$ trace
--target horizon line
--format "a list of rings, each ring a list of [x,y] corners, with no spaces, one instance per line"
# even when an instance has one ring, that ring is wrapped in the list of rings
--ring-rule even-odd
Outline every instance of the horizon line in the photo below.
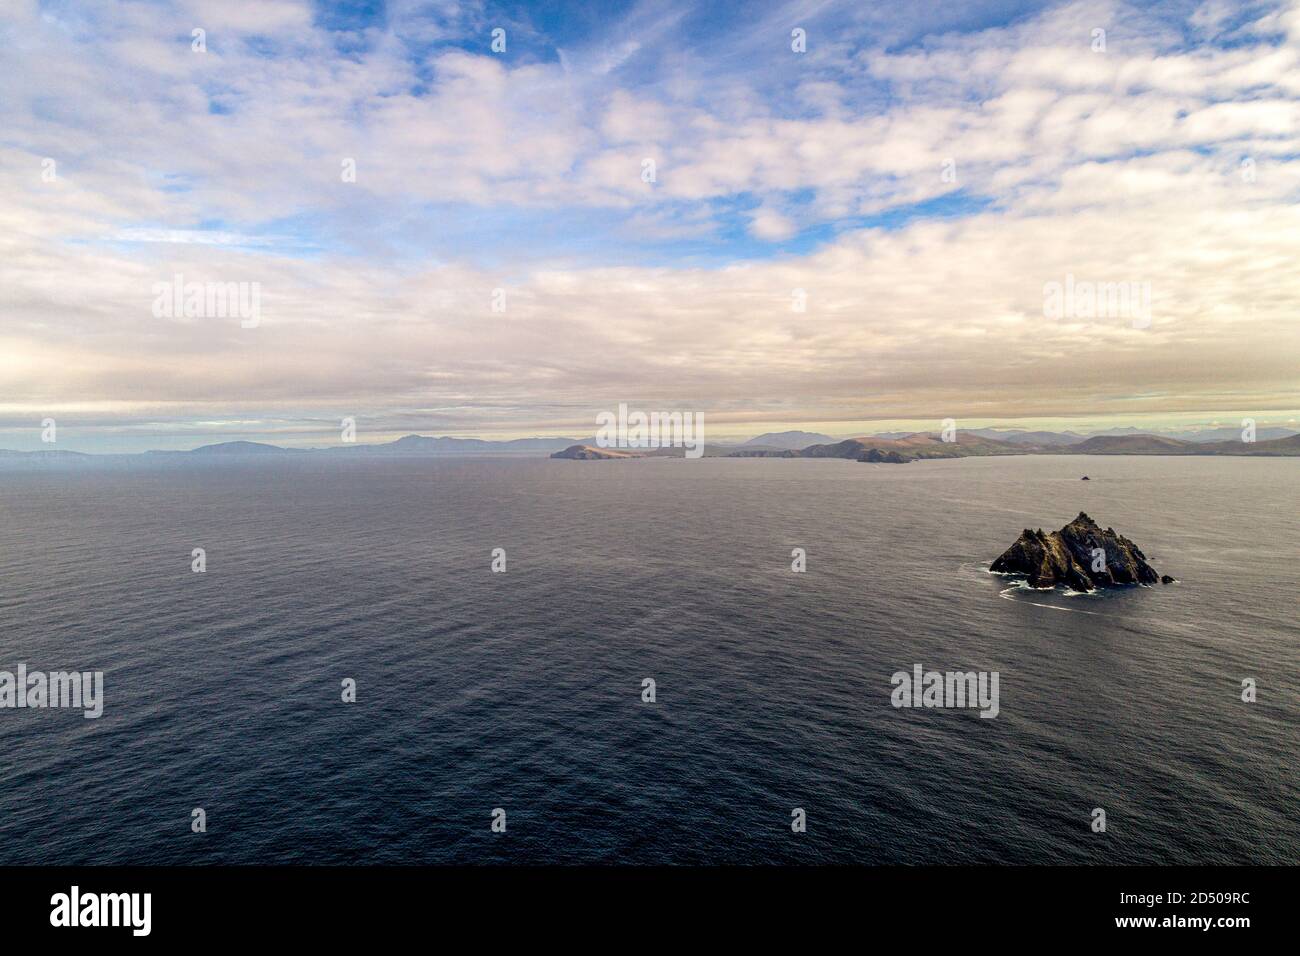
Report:
[[[376,434],[394,436],[372,441],[342,441],[332,444],[295,445],[242,437],[229,437],[188,447],[85,451],[61,446],[63,442],[42,442],[39,447],[23,448],[0,446],[0,454],[64,453],[97,457],[131,456],[154,454],[189,454],[203,449],[242,444],[289,452],[340,451],[384,448],[406,438],[418,438],[427,440],[476,441],[492,445],[503,445],[529,441],[567,442],[578,445],[595,441],[593,436],[578,438],[562,435],[527,434],[508,438],[490,438],[482,435],[402,433],[386,432]],[[1161,432],[1185,432],[1195,434],[1210,430],[1237,430],[1237,425],[1208,422],[1184,426],[1154,426],[1149,430],[1130,425],[1113,424],[1106,427],[1081,430],[1041,428],[1007,427],[984,425],[957,426],[956,431],[999,431],[1009,433],[1044,432],[1063,435],[1077,435],[1081,440],[1120,429],[1136,436],[1162,437]],[[779,435],[802,432],[830,439],[830,443],[866,438],[886,440],[885,435],[907,435],[940,434],[941,428],[908,430],[904,428],[886,428],[874,433],[861,431],[845,435],[834,435],[805,428],[789,428],[762,432],[744,437],[737,435],[725,435],[715,439],[703,439],[702,445],[742,445],[767,435]],[[1256,421],[1256,429],[1286,429],[1292,434],[1300,434],[1300,426],[1292,419],[1288,422]]]

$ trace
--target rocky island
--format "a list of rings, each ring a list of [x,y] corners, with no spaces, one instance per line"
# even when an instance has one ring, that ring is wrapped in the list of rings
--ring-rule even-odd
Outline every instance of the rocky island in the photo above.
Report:
[[[989,567],[992,572],[1025,575],[1031,587],[1047,589],[1060,585],[1082,592],[1119,585],[1149,585],[1161,580],[1160,575],[1148,564],[1142,551],[1131,541],[1110,528],[1102,529],[1083,511],[1076,518],[1058,531],[1046,533],[1025,528],[1016,542]]]
[[[549,456],[553,459],[588,460],[624,459],[640,457],[628,452],[611,449],[604,449],[582,444],[574,444],[560,451],[556,451]]]

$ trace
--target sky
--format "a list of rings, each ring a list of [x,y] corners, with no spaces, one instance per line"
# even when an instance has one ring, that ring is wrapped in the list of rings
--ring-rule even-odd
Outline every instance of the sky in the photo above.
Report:
[[[366,442],[413,432],[472,436],[592,435],[598,412],[618,407],[699,412],[712,439],[799,427],[840,436],[939,424],[1068,428],[1296,422],[1300,402],[1300,2],[968,2],[586,3],[0,0],[0,448],[40,448],[44,420],[57,422],[59,448],[128,451],[239,438],[305,445],[337,444],[346,417]],[[234,283],[245,294],[246,316],[189,293]],[[1100,309],[1053,294],[1102,286],[1127,293]]]

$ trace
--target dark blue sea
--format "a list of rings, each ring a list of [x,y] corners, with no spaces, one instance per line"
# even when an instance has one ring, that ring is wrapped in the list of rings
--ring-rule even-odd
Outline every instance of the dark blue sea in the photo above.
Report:
[[[411,459],[311,454],[216,460],[145,458],[0,470],[0,670],[103,670],[105,715],[93,721],[72,710],[0,709],[0,864],[377,863],[1081,863],[1300,863],[1300,628],[1297,624],[1300,459],[1012,457],[871,466],[842,460],[661,460]],[[1080,597],[1024,591],[984,568],[1027,527],[1057,529],[1082,510],[1131,538],[1179,584]],[[891,674],[915,666],[1000,673],[1000,713],[891,707]],[[807,573],[790,572],[794,547],[807,549]],[[206,549],[207,572],[191,572],[191,550]],[[491,572],[492,549],[506,549],[507,572]],[[1091,831],[1092,808],[1106,809],[1107,832]],[[191,832],[192,809],[205,809],[207,833]],[[341,702],[343,679],[357,681],[357,703]],[[1241,701],[1243,678],[1257,680],[1257,702]],[[792,809],[806,810],[807,832],[791,832]],[[493,809],[506,809],[506,833],[491,832]],[[645,677],[656,681],[656,702],[641,701]]]

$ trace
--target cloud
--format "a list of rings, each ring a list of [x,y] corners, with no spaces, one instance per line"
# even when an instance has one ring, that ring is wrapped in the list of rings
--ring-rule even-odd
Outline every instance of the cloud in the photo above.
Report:
[[[231,3],[220,0],[188,0],[182,6],[196,27],[208,29],[217,34],[223,31],[233,31],[243,34],[267,35],[309,28],[312,22],[311,4],[297,0],[260,0],[256,3]]]
[[[198,244],[240,246],[269,246],[277,241],[276,237],[264,236],[254,236],[210,230],[140,229],[123,229],[109,237],[110,241],[151,243]]]
[[[750,228],[755,237],[765,240],[779,240],[786,239],[794,235],[797,231],[795,224],[787,217],[769,208],[759,208],[753,215]]]
[[[545,51],[523,25],[509,56],[492,55],[482,38],[494,15],[472,8],[423,14],[401,7],[351,30],[347,50],[304,4],[151,8],[112,3],[46,13],[11,4],[0,17],[0,374],[0,407],[16,422],[58,408],[211,420],[235,414],[287,420],[340,413],[447,420],[466,427],[574,420],[622,399],[729,412],[783,408],[791,419],[1141,414],[1300,407],[1294,238],[1300,228],[1300,6],[1255,13],[1210,1],[1179,22],[1144,7],[1088,2],[921,36],[912,21],[893,23],[894,47],[846,5],[782,7],[720,34],[710,58],[685,56],[698,11],[679,5],[659,22],[637,7],[615,46],[602,34]],[[163,320],[150,314],[151,286],[180,272],[199,281],[260,283],[264,320],[256,330],[225,320]],[[1153,321],[1144,329],[1120,318],[1050,321],[1042,315],[1045,283],[1079,281],[1150,283]],[[789,22],[812,23],[805,58],[788,49]],[[566,225],[562,243],[537,223],[608,223],[599,234]],[[193,53],[188,32],[203,19],[210,50]],[[1106,52],[1093,52],[1092,29],[1107,29]],[[494,289],[506,290],[507,311],[491,311]],[[417,42],[392,24],[423,23]],[[794,289],[806,293],[806,312],[791,308]]]

